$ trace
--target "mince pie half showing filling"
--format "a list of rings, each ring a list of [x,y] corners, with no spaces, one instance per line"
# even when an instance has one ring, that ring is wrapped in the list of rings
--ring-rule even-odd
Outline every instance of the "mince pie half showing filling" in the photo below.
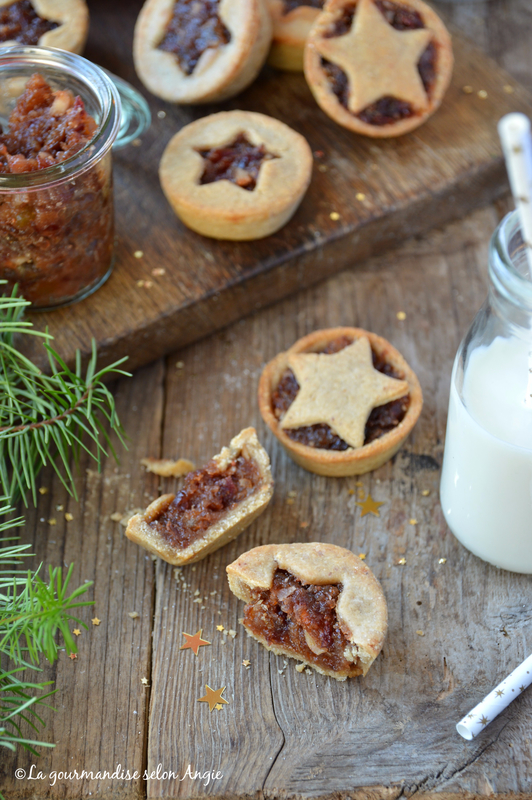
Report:
[[[284,225],[295,212],[310,182],[312,166],[312,154],[306,139],[281,122],[263,114],[235,110],[215,114],[199,119],[183,128],[172,138],[164,151],[160,166],[160,178],[163,191],[176,214],[189,228],[203,235],[219,239],[250,240],[270,235]]]
[[[268,59],[268,63],[275,68],[290,71],[303,71],[303,59],[305,44],[312,26],[325,3],[325,0],[267,0],[268,6],[273,22],[273,33],[272,44]]]
[[[266,365],[259,382],[259,406],[263,418],[294,460],[307,469],[322,475],[341,476],[359,474],[378,468],[395,454],[412,429],[420,414],[422,403],[422,393],[417,378],[402,356],[389,342],[373,333],[358,328],[338,328],[317,331],[301,339]]]
[[[363,561],[348,550],[331,544],[319,543],[293,543],[257,547],[243,554],[226,568],[231,592],[246,603],[242,622],[248,633],[275,654],[292,657],[322,673],[342,681],[349,677],[365,676],[382,647],[387,628],[387,606],[380,584]]]
[[[309,35],[305,51],[305,75],[317,102],[328,115],[344,127],[371,137],[387,137],[401,135],[419,126],[438,108],[450,81],[453,62],[451,40],[446,28],[432,9],[421,0],[331,0],[317,18]]]
[[[144,85],[154,94],[169,102],[180,103],[204,103],[223,100],[236,94],[253,81],[265,61],[271,41],[272,23],[264,0],[146,0],[136,23],[134,38],[134,59],[137,72]]]
[[[231,440],[230,444],[203,467],[187,474],[178,494],[165,494],[150,504],[144,513],[133,516],[129,522],[126,531],[128,538],[172,564],[179,565],[197,562],[238,536],[266,507],[273,493],[273,483],[268,455],[260,443],[253,428],[247,428]]]
[[[50,46],[76,53],[82,52],[88,34],[89,20],[88,8],[84,0],[0,0],[0,45],[12,44]]]

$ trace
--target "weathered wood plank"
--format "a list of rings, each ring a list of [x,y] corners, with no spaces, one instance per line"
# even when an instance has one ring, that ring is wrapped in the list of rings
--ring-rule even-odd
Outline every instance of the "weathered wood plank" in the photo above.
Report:
[[[77,638],[79,653],[76,661],[72,661],[62,652],[55,667],[44,670],[43,679],[54,679],[57,692],[50,702],[57,710],[43,712],[47,727],[38,734],[44,740],[58,745],[38,758],[21,750],[13,757],[4,755],[0,768],[0,786],[7,800],[101,796],[139,798],[144,796],[143,780],[57,780],[14,780],[15,766],[30,772],[32,763],[47,776],[52,772],[108,770],[111,775],[118,765],[142,773],[144,767],[149,691],[140,683],[143,676],[150,678],[151,636],[154,601],[154,567],[150,558],[126,539],[122,525],[109,519],[111,514],[141,505],[156,491],[156,481],[139,470],[139,460],[147,450],[156,451],[159,443],[163,394],[163,364],[159,362],[128,379],[123,379],[115,386],[118,414],[130,435],[129,450],[120,452],[121,462],[118,467],[111,458],[106,461],[100,475],[87,457],[81,460],[81,472],[76,479],[79,502],[72,500],[50,470],[44,471],[40,483],[49,493],[39,496],[38,508],[26,512],[27,521],[21,539],[32,544],[36,564],[43,563],[43,568],[74,562],[72,589],[87,580],[94,581],[86,599],[94,599],[94,606],[80,609],[79,617],[90,627]],[[75,518],[68,522],[63,518],[67,511]],[[95,616],[101,620],[98,626],[90,624]],[[131,619],[128,613],[137,611],[138,619]]]
[[[462,215],[500,195],[507,185],[496,132],[496,121],[506,111],[518,108],[532,113],[531,95],[517,84],[511,96],[503,88],[512,80],[470,43],[455,36],[456,65],[453,81],[443,104],[434,117],[410,135],[394,140],[376,142],[353,134],[335,124],[317,107],[303,76],[265,69],[250,89],[227,103],[205,109],[178,108],[148,96],[153,115],[152,128],[142,137],[142,147],[130,147],[116,153],[115,170],[118,245],[116,269],[107,284],[83,303],[35,318],[37,326],[48,325],[66,359],[71,361],[76,347],[88,354],[92,335],[97,339],[104,362],[129,354],[133,368],[202,337],[253,311],[373,254]],[[253,243],[216,242],[188,231],[174,216],[160,189],[157,166],[166,143],[178,129],[201,114],[221,108],[243,108],[276,116],[306,136],[313,150],[325,153],[319,161],[328,171],[315,170],[309,191],[293,220],[275,235]],[[131,46],[133,27],[140,2],[94,0],[87,56],[138,85],[132,65]],[[469,96],[461,91],[466,83],[476,90]],[[153,268],[165,268],[164,276],[152,276]],[[487,100],[476,96],[479,88],[488,91]],[[139,280],[151,280],[151,288],[137,286]],[[330,212],[339,212],[340,221],[330,220]],[[144,258],[133,257],[140,249]]]

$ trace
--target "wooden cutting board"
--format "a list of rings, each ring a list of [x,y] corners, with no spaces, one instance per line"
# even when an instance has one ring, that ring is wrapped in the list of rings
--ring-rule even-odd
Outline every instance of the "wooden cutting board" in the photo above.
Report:
[[[532,114],[532,96],[485,55],[465,41],[455,36],[455,68],[453,81],[441,108],[427,123],[409,135],[384,142],[355,135],[333,123],[315,103],[303,76],[264,69],[257,81],[240,96],[220,106],[174,107],[149,95],[136,78],[131,53],[134,23],[141,5],[140,0],[93,0],[87,57],[141,88],[150,103],[154,121],[139,143],[116,152],[114,169],[117,219],[116,267],[109,281],[91,297],[71,307],[32,317],[37,328],[51,330],[57,350],[71,363],[77,347],[87,356],[92,336],[97,341],[102,361],[107,363],[128,354],[130,370],[204,336],[257,309],[399,243],[488,202],[508,189],[496,129],[497,120],[506,112],[517,109]],[[295,216],[280,232],[263,240],[247,243],[220,242],[202,237],[185,228],[170,209],[160,187],[157,173],[160,157],[170,137],[189,121],[221,109],[241,108],[266,113],[287,123],[306,137],[315,153],[319,151],[310,188]],[[27,354],[44,364],[41,342],[32,340]],[[154,276],[152,270],[162,268],[165,274]],[[472,93],[463,92],[463,86],[472,86]]]

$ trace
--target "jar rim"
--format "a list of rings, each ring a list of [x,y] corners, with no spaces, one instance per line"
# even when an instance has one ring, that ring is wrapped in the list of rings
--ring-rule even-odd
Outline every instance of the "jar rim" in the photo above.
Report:
[[[101,119],[95,134],[90,141],[72,156],[57,164],[36,171],[20,173],[0,173],[0,193],[20,192],[59,184],[72,179],[73,175],[80,175],[95,165],[110,149],[119,131],[121,115],[120,96],[114,84],[104,70],[81,56],[57,48],[22,45],[14,45],[0,48],[0,81],[3,73],[7,74],[10,67],[30,67],[36,72],[42,70],[46,78],[46,68],[53,68],[78,79],[97,97],[101,108]]]
[[[532,311],[532,278],[528,272],[526,245],[521,235],[520,217],[518,211],[514,210],[506,215],[495,230],[490,241],[489,262],[489,273],[493,284],[505,297],[516,305],[526,309]],[[516,250],[512,250],[512,243],[518,237],[520,243]]]

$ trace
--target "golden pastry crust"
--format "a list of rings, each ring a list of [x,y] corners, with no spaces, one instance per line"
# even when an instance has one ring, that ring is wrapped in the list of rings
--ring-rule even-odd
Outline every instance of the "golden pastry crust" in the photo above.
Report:
[[[365,675],[382,648],[387,629],[387,605],[380,584],[365,563],[350,551],[332,544],[313,543],[274,544],[257,547],[243,554],[226,568],[231,591],[240,599],[247,603],[256,601],[255,589],[266,590],[271,588],[276,569],[286,570],[303,583],[317,585],[343,584],[336,607],[336,615],[349,644],[343,654],[347,661],[360,664],[361,674]],[[248,634],[255,638],[268,649],[279,655],[289,656],[304,662],[317,671],[340,680],[345,680],[348,676],[347,671],[335,671],[319,667],[291,649],[274,645],[269,645],[265,638],[256,635],[248,630]]]
[[[268,63],[275,68],[290,71],[303,71],[303,60],[305,44],[311,28],[321,10],[310,6],[299,6],[284,14],[284,0],[267,0],[273,23],[273,34],[271,50],[268,56]]]
[[[232,36],[229,42],[216,48],[208,48],[201,56],[193,72],[189,76],[182,70],[175,56],[158,48],[173,11],[175,0],[147,0],[141,10],[135,27],[133,49],[135,68],[140,79],[153,94],[169,102],[181,104],[198,104],[224,100],[240,92],[255,79],[266,58],[271,41],[272,23],[264,0],[221,0],[218,15]]]
[[[162,156],[159,173],[162,188],[175,213],[188,227],[203,235],[219,239],[250,240],[265,237],[282,227],[294,213],[302,199],[310,181],[312,168],[312,153],[306,139],[281,122],[262,114],[244,111],[229,111],[215,114],[199,119],[185,127],[171,139]],[[204,160],[198,151],[230,144],[242,132],[253,145],[264,145],[267,151],[276,157],[262,162],[255,188],[250,192],[226,179],[201,185],[200,180],[204,167]]]
[[[401,354],[385,339],[371,332],[350,326],[315,331],[299,340],[287,351],[279,354],[265,366],[259,382],[258,397],[260,411],[264,420],[295,462],[309,471],[322,475],[336,477],[362,474],[376,469],[390,459],[399,449],[411,431],[420,414],[422,406],[422,394],[418,379]],[[287,366],[289,356],[294,353],[309,353],[322,351],[330,341],[344,336],[351,337],[355,340],[363,336],[368,338],[373,350],[405,377],[410,397],[410,403],[405,416],[397,427],[366,445],[341,451],[321,449],[302,444],[291,439],[282,428],[280,422],[273,413],[272,396]]]
[[[422,0],[397,0],[397,4],[420,14],[425,26],[432,34],[431,42],[435,45],[437,55],[435,80],[424,108],[416,110],[413,115],[388,124],[380,125],[371,124],[360,119],[343,105],[333,91],[321,64],[320,41],[334,42],[336,37],[329,38],[328,34],[347,4],[352,6],[352,0],[328,0],[326,7],[318,16],[308,36],[304,57],[304,68],[306,79],[320,107],[337,123],[353,131],[370,137],[385,138],[404,134],[418,127],[439,107],[451,80],[453,64],[452,45],[450,35],[438,15]],[[393,64],[386,65],[387,53],[383,42],[381,48],[377,39],[371,46],[375,59],[375,72],[381,68],[393,71]]]
[[[58,23],[58,27],[43,34],[38,41],[38,46],[49,46],[80,54],[83,50],[87,38],[89,26],[89,12],[85,0],[31,0],[31,4],[39,16],[50,21]],[[0,7],[11,5],[15,0],[0,0]],[[2,42],[2,46],[16,44],[16,41]]]
[[[253,462],[258,469],[259,477],[258,485],[249,496],[225,513],[219,520],[204,531],[202,535],[188,546],[182,549],[175,548],[155,529],[149,523],[155,521],[168,507],[176,496],[171,494],[162,495],[150,504],[144,513],[133,516],[127,525],[126,534],[129,539],[171,564],[178,565],[190,564],[201,560],[239,535],[257,517],[264,511],[273,493],[273,482],[268,454],[261,445],[253,428],[246,428],[230,441],[229,446],[225,447],[213,459],[222,471],[235,459],[241,456]]]

